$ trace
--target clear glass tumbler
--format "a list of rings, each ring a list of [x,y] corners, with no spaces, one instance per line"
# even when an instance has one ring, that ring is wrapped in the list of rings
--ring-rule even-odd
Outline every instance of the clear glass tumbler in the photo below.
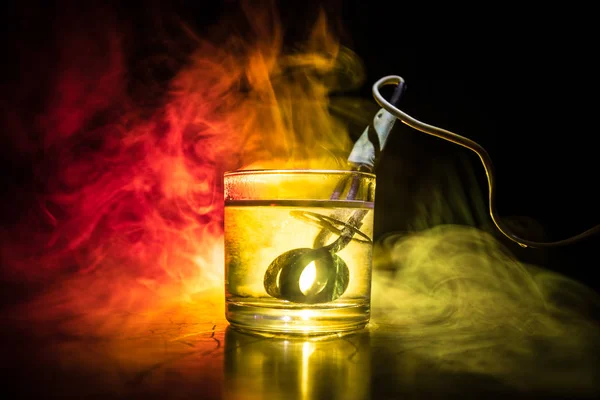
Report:
[[[369,322],[372,267],[372,251],[375,175],[356,171],[302,170],[244,170],[225,173],[224,180],[225,210],[225,273],[226,317],[232,326],[238,329],[271,333],[318,334],[356,330],[365,326]]]

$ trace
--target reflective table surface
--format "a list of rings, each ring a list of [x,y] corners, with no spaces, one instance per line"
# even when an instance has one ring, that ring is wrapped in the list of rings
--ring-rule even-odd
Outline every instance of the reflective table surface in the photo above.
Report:
[[[35,304],[3,313],[2,348],[4,389],[24,398],[133,399],[353,399],[444,398],[593,398],[600,394],[598,325],[590,319],[553,315],[507,308],[512,304],[485,303],[481,298],[475,308],[464,305],[476,297],[458,298],[454,290],[453,301],[443,299],[443,307],[433,301],[436,295],[419,300],[383,274],[375,276],[372,321],[365,330],[342,336],[332,335],[306,339],[256,336],[232,330],[225,319],[221,289],[210,290],[182,304],[149,313],[112,312],[105,316],[82,313],[37,313]],[[391,303],[390,299],[402,299],[406,302]],[[46,310],[51,305],[36,305]]]

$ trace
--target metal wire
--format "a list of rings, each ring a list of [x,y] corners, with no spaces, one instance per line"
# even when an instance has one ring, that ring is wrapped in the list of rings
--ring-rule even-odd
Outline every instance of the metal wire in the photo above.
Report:
[[[466,148],[477,154],[483,165],[486,174],[489,191],[488,195],[490,216],[497,229],[505,236],[522,247],[530,247],[535,248],[557,246],[571,244],[596,233],[600,232],[600,224],[579,234],[566,239],[552,242],[539,242],[527,240],[521,238],[512,232],[501,220],[496,212],[495,201],[495,179],[492,162],[490,157],[486,150],[479,144],[469,139],[444,129],[440,128],[421,122],[410,116],[394,106],[383,97],[379,91],[380,87],[387,85],[397,85],[405,81],[399,76],[392,75],[381,78],[373,85],[372,92],[377,103],[388,112],[405,124],[417,130],[451,142]]]

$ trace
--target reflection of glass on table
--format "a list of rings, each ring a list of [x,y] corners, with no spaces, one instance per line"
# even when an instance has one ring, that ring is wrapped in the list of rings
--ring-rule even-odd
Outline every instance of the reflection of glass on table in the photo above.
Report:
[[[320,340],[302,340],[265,338],[244,334],[228,328],[225,334],[225,358],[224,399],[254,398],[259,399],[338,399],[349,400],[370,398],[371,386],[371,366],[368,330],[341,337],[332,335]]]

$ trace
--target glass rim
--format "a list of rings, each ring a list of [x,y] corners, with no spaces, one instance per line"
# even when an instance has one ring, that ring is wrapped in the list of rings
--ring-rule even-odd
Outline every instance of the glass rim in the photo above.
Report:
[[[247,170],[241,170],[227,171],[223,173],[224,178],[232,176],[245,175],[270,175],[285,174],[308,175],[322,175],[326,174],[349,175],[354,174],[361,175],[365,177],[376,178],[376,174],[362,171],[348,170],[316,169],[249,169]]]

